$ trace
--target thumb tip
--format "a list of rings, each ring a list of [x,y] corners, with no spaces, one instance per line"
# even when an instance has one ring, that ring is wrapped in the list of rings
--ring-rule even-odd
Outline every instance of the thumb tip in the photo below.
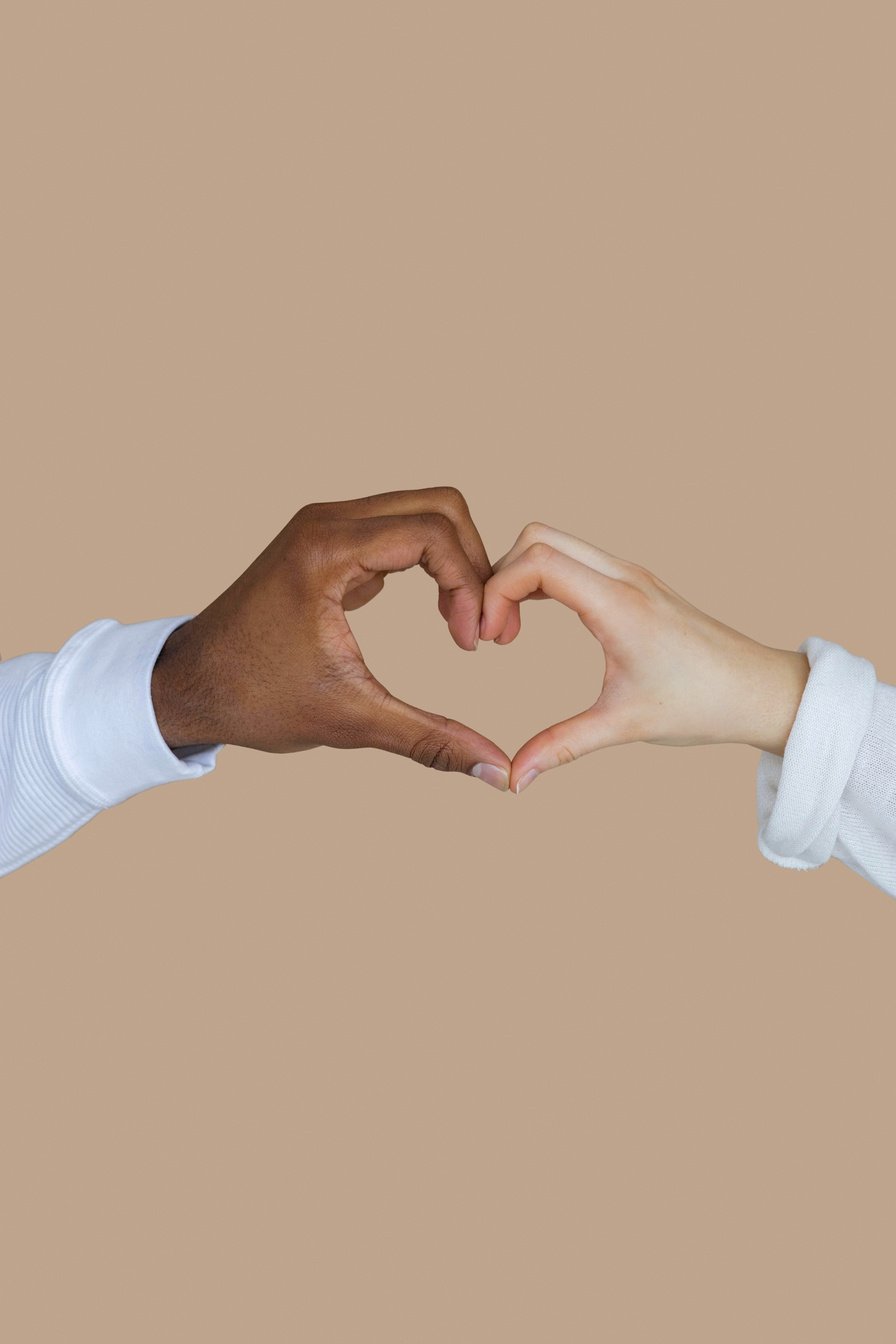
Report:
[[[478,779],[503,792],[509,791],[510,779],[509,772],[503,768],[491,763],[481,762],[474,765],[468,773],[473,777]]]

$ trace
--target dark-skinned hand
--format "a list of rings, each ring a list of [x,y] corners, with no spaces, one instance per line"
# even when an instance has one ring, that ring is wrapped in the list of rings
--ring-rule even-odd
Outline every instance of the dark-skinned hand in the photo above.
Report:
[[[435,769],[466,772],[506,790],[511,761],[498,746],[462,723],[412,706],[394,697],[369,670],[344,614],[368,603],[383,589],[386,575],[420,565],[439,586],[438,607],[457,646],[472,651],[478,644],[484,585],[493,571],[462,494],[452,487],[385,493],[352,501],[311,504],[300,510],[240,577],[198,614],[174,630],[162,650],[152,673],[152,698],[159,727],[170,748],[226,743],[272,752],[293,752],[321,745],[342,748],[372,747],[393,752]]]

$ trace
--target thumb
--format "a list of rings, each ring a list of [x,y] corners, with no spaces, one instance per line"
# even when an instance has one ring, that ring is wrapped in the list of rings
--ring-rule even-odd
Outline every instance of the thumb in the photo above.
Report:
[[[517,752],[512,761],[511,789],[518,794],[526,788],[541,774],[549,770],[571,762],[599,749],[636,740],[626,729],[621,717],[599,701],[594,707],[544,729],[524,744]]]
[[[370,717],[366,716],[364,742],[359,744],[393,752],[436,770],[468,773],[505,792],[509,787],[511,763],[507,755],[493,742],[460,722],[413,706],[397,698],[377,684],[376,702]]]

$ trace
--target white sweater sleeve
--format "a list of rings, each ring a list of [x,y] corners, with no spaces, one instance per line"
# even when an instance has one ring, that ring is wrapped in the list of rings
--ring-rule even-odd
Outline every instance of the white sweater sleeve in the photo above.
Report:
[[[182,616],[127,624],[103,618],[77,631],[56,653],[30,653],[0,662],[0,876],[6,875],[72,835],[99,812],[158,784],[197,777],[213,770],[221,743],[171,751],[158,728],[151,697],[151,675],[156,659],[171,631],[192,617]]]
[[[833,856],[890,895],[896,895],[896,687],[877,681],[874,665],[837,644],[812,635],[800,647],[810,662],[810,672],[783,756],[761,752],[757,776],[758,848],[766,858],[786,868],[815,869]]]

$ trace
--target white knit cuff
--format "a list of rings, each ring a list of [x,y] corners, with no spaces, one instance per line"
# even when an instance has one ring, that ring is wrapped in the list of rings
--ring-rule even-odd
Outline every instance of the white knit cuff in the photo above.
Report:
[[[802,869],[818,867],[831,857],[840,825],[841,800],[871,718],[877,681],[874,664],[834,643],[812,635],[799,646],[810,662],[810,672],[782,757],[765,751],[760,754],[756,784],[759,851],[768,859],[782,867]]]
[[[210,744],[187,756],[176,756],[162,737],[152,704],[151,681],[153,667],[169,633],[192,617],[182,616],[123,625],[112,619],[100,619],[79,630],[62,646],[53,661],[44,688],[43,723],[49,745],[58,766],[71,787],[96,809],[111,807],[144,790],[165,783],[197,777],[213,770],[221,744]]]

